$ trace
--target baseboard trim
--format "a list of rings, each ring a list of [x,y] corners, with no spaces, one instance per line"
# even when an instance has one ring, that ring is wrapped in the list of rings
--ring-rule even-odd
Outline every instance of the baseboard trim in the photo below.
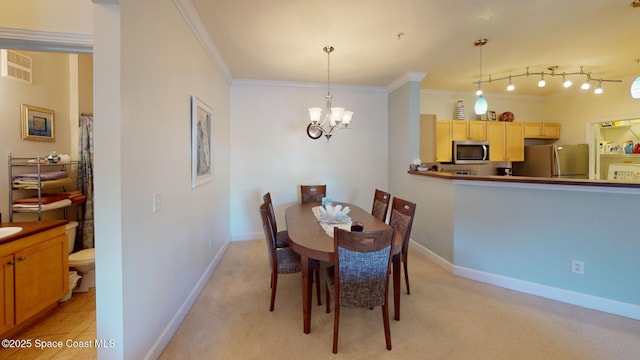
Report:
[[[160,335],[149,350],[144,358],[145,359],[155,359],[159,358],[161,354],[173,336],[193,305],[195,301],[205,286],[212,274],[219,264],[223,256],[231,244],[231,240],[227,240],[209,264],[196,284]]]
[[[542,297],[578,306],[604,312],[637,320],[640,320],[640,306],[586,294],[540,284],[459,266],[454,265],[417,242],[411,240],[412,249],[421,254],[445,270],[457,276],[520,292]]]

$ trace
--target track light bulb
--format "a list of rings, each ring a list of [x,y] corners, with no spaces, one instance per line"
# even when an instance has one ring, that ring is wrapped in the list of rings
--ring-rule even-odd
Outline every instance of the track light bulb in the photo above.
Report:
[[[563,74],[563,86],[566,88],[570,87],[571,85],[572,87],[572,81],[568,79],[565,79],[565,77]]]
[[[480,89],[477,89],[476,92],[476,96],[481,96],[483,93],[484,92]]]
[[[602,94],[603,92],[602,85],[601,87],[602,82],[600,81],[597,88],[594,90],[594,94]]]
[[[542,74],[541,78],[538,83],[538,87],[542,87],[541,88],[546,86],[546,80],[545,82],[544,78]]]
[[[590,83],[587,81],[585,82],[581,85],[581,89],[586,90],[588,90],[590,87]]]
[[[509,83],[507,87],[507,91],[513,91],[515,88],[515,86],[511,83]]]

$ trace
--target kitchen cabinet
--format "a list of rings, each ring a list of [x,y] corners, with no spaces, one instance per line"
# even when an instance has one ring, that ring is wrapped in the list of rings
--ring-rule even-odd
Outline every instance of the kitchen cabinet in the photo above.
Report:
[[[560,123],[532,122],[524,122],[524,137],[530,139],[560,139]]]
[[[27,324],[33,319],[43,314],[48,310],[56,306],[58,301],[68,293],[69,289],[68,260],[68,244],[64,224],[35,234],[4,243],[0,247],[0,258],[2,262],[3,289],[1,313],[2,319],[0,323],[0,335],[6,335],[17,332],[23,324]]]
[[[487,138],[490,148],[490,161],[500,162],[509,161],[524,161],[524,123],[504,122],[487,122],[486,127]]]
[[[452,162],[452,120],[437,120],[435,115],[427,114],[422,114],[420,124],[420,157],[422,161],[426,163],[433,162]]]
[[[452,139],[455,141],[480,140],[481,141],[486,140],[486,127],[487,121],[473,120],[452,120]]]

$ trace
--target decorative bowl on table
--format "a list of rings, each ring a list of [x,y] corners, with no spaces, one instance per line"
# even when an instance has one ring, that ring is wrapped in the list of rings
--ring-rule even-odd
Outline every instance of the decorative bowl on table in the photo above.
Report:
[[[350,208],[347,206],[343,208],[342,205],[334,205],[328,204],[323,207],[319,208],[321,216],[320,220],[326,223],[339,223],[348,222],[352,219],[347,215],[350,211]]]

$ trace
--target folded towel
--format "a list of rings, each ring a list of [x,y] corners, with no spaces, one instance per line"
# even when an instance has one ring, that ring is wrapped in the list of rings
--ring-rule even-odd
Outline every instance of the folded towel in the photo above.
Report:
[[[49,180],[53,180],[68,177],[68,173],[64,170],[59,170],[55,171],[51,171],[41,172],[40,174],[34,173],[28,173],[18,174],[12,177],[15,180],[28,180],[37,181],[39,177],[41,181]]]
[[[65,185],[71,184],[73,182],[71,178],[67,177],[53,180],[41,181],[41,189],[48,188],[61,187]],[[18,180],[14,180],[12,183],[15,189],[38,189],[38,182],[36,181]]]
[[[67,199],[63,200],[40,206],[40,209],[43,211],[56,209],[65,207],[72,204],[71,200]],[[35,212],[39,210],[39,207],[36,203],[35,205],[29,204],[13,204],[13,210],[17,212]]]
[[[46,194],[42,194],[40,200],[42,204],[47,204],[62,200],[69,199],[68,195],[64,193],[56,194],[50,194],[44,193]],[[22,198],[14,201],[14,204],[33,204],[38,205],[38,197],[36,196],[34,197]]]

